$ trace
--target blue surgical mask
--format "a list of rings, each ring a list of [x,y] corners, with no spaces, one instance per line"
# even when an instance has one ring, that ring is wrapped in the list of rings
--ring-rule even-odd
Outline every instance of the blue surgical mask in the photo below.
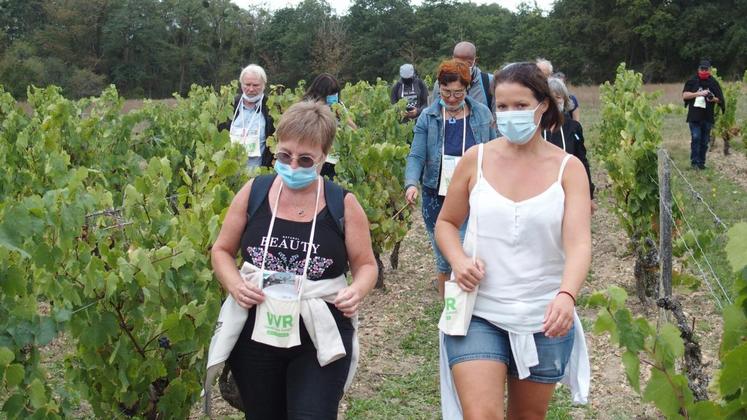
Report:
[[[309,168],[305,168],[299,167],[294,169],[289,165],[276,161],[274,167],[275,170],[286,186],[292,189],[301,189],[311,184],[318,176],[315,165]]]
[[[453,112],[457,111],[463,108],[465,104],[465,101],[463,100],[458,104],[454,106],[448,106],[442,98],[439,99],[439,104],[443,107],[448,111]]]
[[[330,106],[339,102],[339,98],[338,94],[332,94],[334,95],[330,95],[326,96],[326,101],[327,105],[331,105]]]
[[[539,108],[539,104],[534,109],[530,110],[501,111],[495,113],[498,131],[507,138],[509,142],[519,145],[526,144],[532,137],[538,127],[534,120],[535,118],[535,111]]]

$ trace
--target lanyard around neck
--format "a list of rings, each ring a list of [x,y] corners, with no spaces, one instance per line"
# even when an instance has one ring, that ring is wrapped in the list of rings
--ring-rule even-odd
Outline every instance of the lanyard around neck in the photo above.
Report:
[[[446,112],[445,107],[442,107],[442,120],[443,118],[442,125],[442,157],[445,153],[445,136],[446,116]],[[463,121],[463,127],[462,156],[464,155],[466,143],[466,133],[467,115],[465,110]]]
[[[561,137],[562,141],[562,145],[563,151],[567,151],[566,148],[566,143],[564,133],[562,126],[560,128]],[[543,136],[546,142],[547,140],[547,129],[543,130]]]
[[[322,179],[318,176],[317,183],[317,187],[316,200],[314,214],[310,236],[308,243],[301,284],[298,286],[300,295],[302,287],[307,275],[315,233],[318,209],[321,192]],[[270,244],[272,231],[275,223],[279,203],[279,199],[283,189],[283,182],[281,180],[277,197],[276,197],[272,211],[272,215],[268,231],[262,260],[261,269],[262,277],[260,281],[260,288],[263,288],[264,280],[265,265]]]
[[[244,132],[247,128],[251,128],[258,117],[257,114],[260,114],[262,109],[262,104],[261,100],[255,103],[255,108],[251,117],[248,124],[244,124],[244,120],[242,118],[242,123],[241,127]],[[238,104],[235,110],[232,125],[236,122],[236,119],[239,114],[239,111],[242,110],[243,115],[243,97],[239,99]]]

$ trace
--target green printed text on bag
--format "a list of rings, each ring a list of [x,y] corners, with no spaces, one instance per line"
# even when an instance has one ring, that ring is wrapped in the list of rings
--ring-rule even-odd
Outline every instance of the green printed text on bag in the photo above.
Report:
[[[456,314],[457,310],[456,303],[456,299],[452,297],[447,297],[445,300],[444,316],[445,316],[447,320],[451,320],[452,317]]]

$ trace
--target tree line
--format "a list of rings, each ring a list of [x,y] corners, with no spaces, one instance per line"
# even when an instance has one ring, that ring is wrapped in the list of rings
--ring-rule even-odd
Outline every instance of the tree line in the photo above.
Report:
[[[330,72],[343,81],[394,79],[401,63],[412,62],[420,75],[432,74],[441,60],[450,56],[454,43],[468,39],[478,46],[478,66],[490,72],[508,62],[547,57],[576,84],[599,83],[613,78],[618,63],[625,61],[629,67],[641,72],[647,82],[675,82],[690,76],[701,58],[708,57],[727,79],[740,76],[747,66],[747,0],[557,0],[549,13],[525,4],[514,13],[497,4],[479,5],[448,0],[427,0],[416,6],[408,0],[355,0],[346,15],[336,15],[326,0],[306,0],[296,6],[271,11],[261,8],[241,9],[229,0],[0,0],[0,84],[17,98],[24,98],[27,85],[59,85],[68,96],[79,97],[98,94],[105,85],[113,84],[128,97],[169,97],[174,91],[185,95],[191,84],[219,86],[237,78],[241,68],[252,61],[266,68],[271,83],[292,86],[321,72]]]

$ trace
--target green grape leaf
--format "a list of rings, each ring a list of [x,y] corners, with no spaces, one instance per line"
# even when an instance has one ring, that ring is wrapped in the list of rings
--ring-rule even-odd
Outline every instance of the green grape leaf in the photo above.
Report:
[[[644,401],[653,402],[656,406],[668,419],[675,418],[683,418],[679,413],[680,408],[680,403],[676,395],[677,389],[673,389],[673,386],[665,373],[657,369],[653,369],[648,383],[643,394]],[[675,378],[671,378],[676,385]]]
[[[657,336],[656,354],[658,359],[666,366],[673,366],[675,361],[684,354],[684,344],[679,332],[678,328],[671,324],[664,324],[661,328]]]
[[[627,294],[624,289],[617,286],[612,286],[607,289],[612,307],[616,309],[621,308],[625,306],[625,302],[627,298]]]
[[[17,418],[24,414],[26,402],[25,398],[20,394],[16,394],[9,397],[2,407],[3,413],[7,414],[9,418]]]
[[[692,407],[688,409],[688,414],[690,418],[695,419],[718,419],[725,418],[722,408],[716,403],[712,401],[697,401]]]
[[[645,335],[638,327],[637,323],[633,321],[630,311],[626,308],[617,311],[614,317],[619,333],[620,343],[632,352],[636,353],[644,348],[644,343]]]
[[[5,273],[5,278],[0,282],[0,286],[5,293],[10,296],[19,295],[26,295],[26,279],[22,272],[16,267],[10,267]]]
[[[0,347],[0,368],[4,368],[6,367],[14,360],[15,356],[13,351],[6,347]]]
[[[602,307],[607,305],[608,300],[605,294],[601,292],[595,292],[587,299],[586,306],[590,308],[597,308]]]
[[[731,395],[741,388],[743,393],[747,384],[747,376],[744,375],[747,370],[747,342],[743,342],[724,356],[722,360],[723,365],[719,379],[720,388],[722,395]]]
[[[55,338],[57,334],[57,330],[56,325],[53,319],[49,317],[42,317],[40,320],[38,332],[36,334],[35,341],[38,346],[44,346],[48,344]]]
[[[17,363],[13,363],[8,365],[6,369],[5,376],[7,385],[12,388],[21,384],[24,378],[25,373],[23,365]]]
[[[728,260],[734,272],[740,272],[743,268],[747,266],[747,223],[742,222],[734,225],[729,229],[728,234],[729,239],[726,245],[725,250]]]
[[[593,330],[595,334],[601,334],[605,332],[611,332],[616,331],[616,326],[614,321],[610,314],[605,310],[599,312],[594,324]]]
[[[622,357],[622,361],[625,368],[625,372],[629,382],[635,391],[640,393],[640,361],[637,354],[626,350]]]
[[[745,317],[745,312],[735,305],[727,305],[723,311],[723,332],[720,350],[722,356],[733,349],[738,345],[743,342],[745,337],[747,337],[747,317]]]
[[[43,407],[47,402],[47,398],[45,388],[41,382],[38,378],[33,380],[28,389],[30,403],[35,409],[39,409]]]

